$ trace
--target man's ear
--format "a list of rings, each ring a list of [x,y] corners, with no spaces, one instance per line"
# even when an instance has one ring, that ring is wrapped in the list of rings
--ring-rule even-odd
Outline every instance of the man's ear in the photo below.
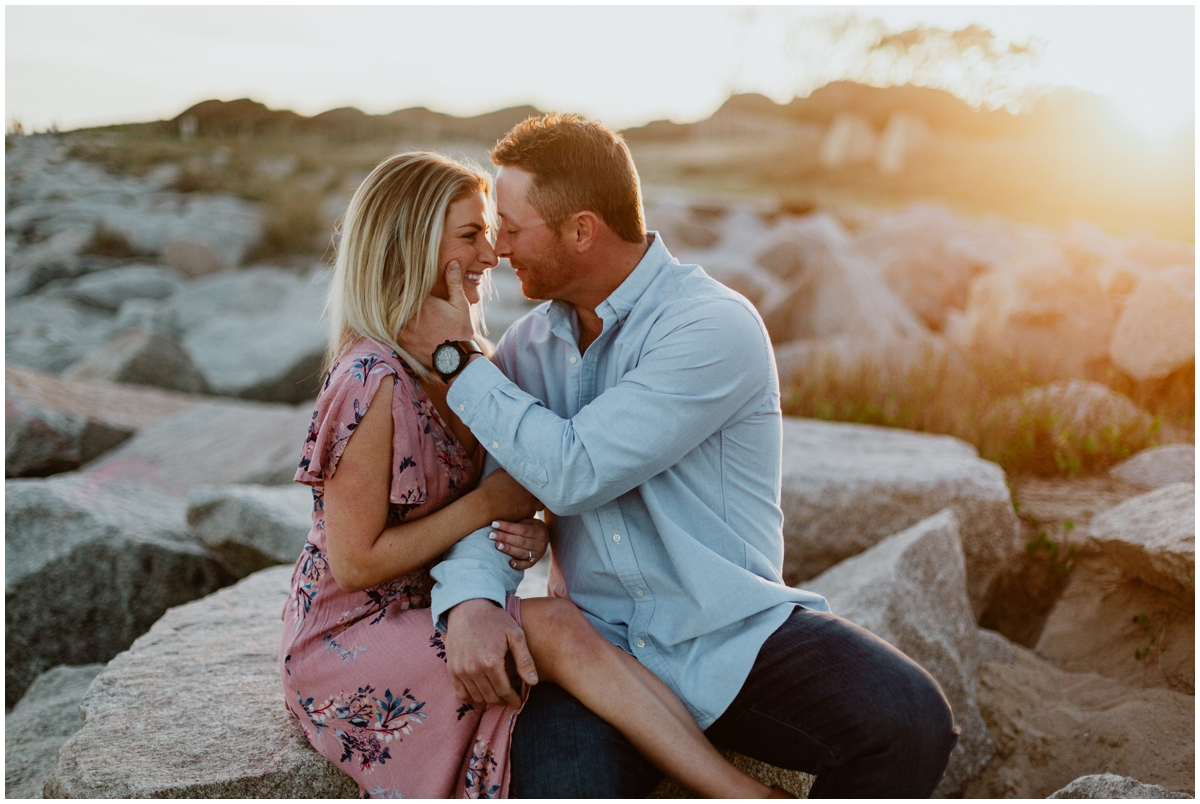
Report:
[[[566,225],[568,234],[568,241],[578,253],[587,252],[598,237],[602,223],[598,215],[592,212],[584,210],[576,213],[569,218]]]

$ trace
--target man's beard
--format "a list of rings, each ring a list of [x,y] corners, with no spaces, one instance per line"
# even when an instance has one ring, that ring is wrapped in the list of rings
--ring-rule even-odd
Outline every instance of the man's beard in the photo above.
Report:
[[[559,298],[556,294],[574,278],[575,272],[568,264],[568,254],[560,236],[556,236],[548,253],[541,255],[534,261],[525,261],[522,267],[526,271],[522,287],[522,294],[529,300],[543,300]]]

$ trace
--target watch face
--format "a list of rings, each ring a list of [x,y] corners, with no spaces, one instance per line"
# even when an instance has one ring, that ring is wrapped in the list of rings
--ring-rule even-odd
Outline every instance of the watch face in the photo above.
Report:
[[[449,374],[454,372],[457,368],[460,361],[460,356],[457,350],[451,346],[445,345],[441,345],[435,351],[433,357],[433,365],[436,370],[443,374]]]

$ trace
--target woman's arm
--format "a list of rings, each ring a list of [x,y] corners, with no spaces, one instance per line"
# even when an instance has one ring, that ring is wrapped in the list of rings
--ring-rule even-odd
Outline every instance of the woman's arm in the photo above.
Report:
[[[346,446],[333,476],[324,483],[325,526],[330,569],[339,587],[348,592],[360,591],[416,570],[438,556],[464,536],[496,520],[516,521],[530,516],[538,508],[537,500],[501,469],[491,474],[474,490],[433,513],[416,520],[391,527],[386,527],[391,479],[393,427],[391,405],[394,377],[383,377],[375,396],[381,403],[370,405]]]

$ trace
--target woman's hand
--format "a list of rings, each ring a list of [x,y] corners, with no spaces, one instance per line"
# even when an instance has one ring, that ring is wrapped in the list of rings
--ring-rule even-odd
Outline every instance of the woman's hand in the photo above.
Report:
[[[489,536],[496,544],[497,549],[512,557],[509,563],[512,568],[519,571],[527,570],[539,561],[548,549],[549,529],[545,523],[537,519],[527,518],[518,522],[494,521]]]
[[[543,508],[541,503],[503,469],[497,469],[481,481],[475,492],[484,495],[491,519],[516,522],[526,519]]]

